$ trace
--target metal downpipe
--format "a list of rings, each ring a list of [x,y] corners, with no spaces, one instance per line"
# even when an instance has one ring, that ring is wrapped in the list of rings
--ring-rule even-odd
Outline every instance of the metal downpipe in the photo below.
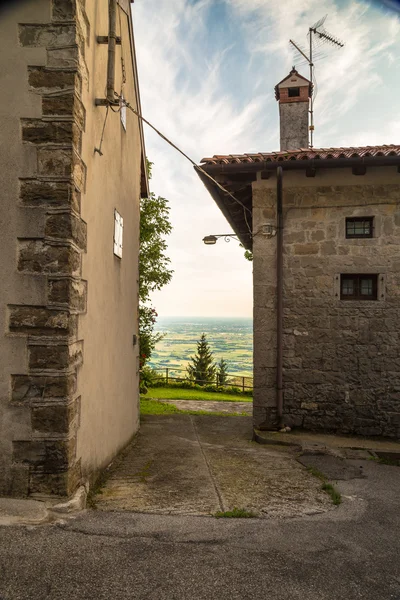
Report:
[[[277,366],[276,389],[277,420],[279,429],[283,427],[283,334],[283,171],[281,165],[277,169],[277,250],[276,271],[277,293]]]
[[[115,103],[115,66],[116,44],[117,34],[116,30],[117,12],[117,0],[109,0],[109,21],[108,44],[108,52],[107,75],[107,101],[111,103]]]

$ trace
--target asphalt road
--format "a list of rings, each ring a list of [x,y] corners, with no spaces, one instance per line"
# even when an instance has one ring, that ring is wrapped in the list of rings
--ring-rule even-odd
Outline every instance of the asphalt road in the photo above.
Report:
[[[335,599],[400,600],[400,546],[399,523],[400,468],[362,461],[366,477],[339,482],[338,486],[344,497],[343,504],[336,509],[323,514],[292,519],[249,519],[231,520],[197,516],[172,516],[116,512],[89,511],[63,523],[33,527],[0,527],[0,600],[35,599],[68,600],[72,598],[117,600],[122,599],[230,599],[259,598],[271,600],[331,600]]]

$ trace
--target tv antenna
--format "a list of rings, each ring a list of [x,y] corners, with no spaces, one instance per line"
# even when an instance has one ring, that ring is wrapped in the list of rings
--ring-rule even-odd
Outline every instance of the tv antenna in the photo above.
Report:
[[[326,56],[321,48],[324,44],[329,44],[334,47],[340,48],[344,47],[344,43],[335,36],[329,33],[324,27],[327,14],[323,18],[316,22],[313,26],[309,27],[308,38],[309,36],[309,52],[296,43],[290,38],[289,42],[306,62],[309,66],[310,74],[310,80],[312,84],[310,99],[310,124],[309,128],[310,136],[310,147],[313,148],[314,126],[314,103],[317,92],[317,88],[315,76],[315,68],[314,61],[325,57]]]

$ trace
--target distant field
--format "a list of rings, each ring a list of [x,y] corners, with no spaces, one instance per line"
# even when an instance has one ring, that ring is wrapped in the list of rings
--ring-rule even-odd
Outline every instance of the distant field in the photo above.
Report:
[[[157,369],[181,370],[185,371],[191,357],[196,353],[197,343],[202,333],[206,333],[211,349],[217,362],[222,358],[227,361],[229,373],[252,377],[253,371],[253,342],[252,319],[191,318],[165,317],[158,320],[157,331],[166,335],[164,339],[158,343],[151,360],[150,366]],[[170,371],[171,376],[185,376],[185,373],[174,373]]]

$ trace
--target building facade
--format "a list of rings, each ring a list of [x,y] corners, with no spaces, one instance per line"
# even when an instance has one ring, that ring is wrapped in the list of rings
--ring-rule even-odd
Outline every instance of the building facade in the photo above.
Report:
[[[379,435],[400,438],[400,207],[400,146],[318,149],[293,147],[295,140],[304,145],[304,133],[308,127],[308,99],[312,90],[309,82],[293,71],[275,89],[280,105],[281,127],[281,152],[220,156],[204,159],[201,167],[233,194],[234,198],[223,192],[200,172],[200,176],[245,247],[254,251],[254,422],[256,427],[274,429],[286,426],[364,435]],[[294,107],[303,105],[301,109],[286,109],[292,97]],[[291,126],[295,117],[303,122]],[[291,89],[291,78],[297,78]]]
[[[70,495],[81,482],[91,480],[131,438],[139,426],[138,391],[138,324],[137,307],[138,285],[139,197],[147,194],[143,132],[137,117],[116,103],[110,106],[104,99],[110,60],[109,41],[115,33],[110,27],[108,0],[86,3],[79,0],[24,0],[1,8],[0,67],[4,92],[0,101],[0,137],[8,142],[0,147],[2,174],[1,256],[0,333],[0,495]],[[114,18],[118,36],[115,53],[115,91],[140,110],[130,2],[120,0]]]

